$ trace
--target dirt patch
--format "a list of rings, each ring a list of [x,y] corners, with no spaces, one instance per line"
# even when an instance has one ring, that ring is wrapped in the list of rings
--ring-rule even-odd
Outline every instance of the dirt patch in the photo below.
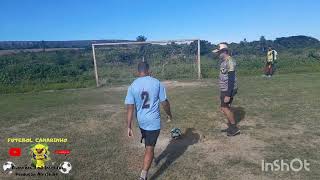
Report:
[[[116,125],[119,121],[120,118],[124,118],[120,115],[124,114],[124,108],[119,106],[120,105],[106,104],[100,104],[102,105],[92,106],[85,106],[81,107],[82,111],[94,111],[96,115],[101,114],[111,114],[110,117],[106,118],[104,121],[100,120],[96,120],[99,118],[91,117],[84,121],[80,122],[71,122],[70,125],[74,130],[83,133],[87,132],[86,133],[90,132],[93,133],[99,129],[103,128],[106,124],[106,122],[109,126],[114,125]]]
[[[170,142],[171,138],[167,135],[161,134],[158,139],[157,144],[155,151],[156,154],[160,154],[168,145]]]
[[[257,179],[262,180],[271,180],[273,179],[268,177],[262,176],[258,176],[253,174],[249,172],[246,172],[246,169],[241,169],[240,171],[240,168],[237,172],[238,175],[235,177],[234,178],[230,178],[230,180],[259,180]]]
[[[289,129],[284,129],[279,127],[275,127],[271,128],[269,126],[268,128],[263,124],[259,124],[261,130],[263,130],[263,136],[266,138],[271,138],[287,136],[295,137],[295,136],[299,137],[299,135],[303,135],[305,128],[303,126],[295,125],[291,126]],[[258,126],[257,124],[256,127]]]
[[[200,87],[209,86],[209,84],[205,82],[201,81],[184,82],[174,81],[163,81],[162,83],[167,87],[193,87],[198,86]]]
[[[203,81],[192,81],[188,82],[172,81],[167,80],[162,82],[167,88],[184,87],[203,87],[211,85],[210,83]],[[126,91],[128,89],[129,85],[123,85],[121,86],[113,87],[109,87],[105,88],[104,92],[122,91]]]
[[[25,123],[15,124],[15,125],[8,128],[6,128],[4,129],[8,132],[13,131],[13,132],[18,131],[33,124],[44,120],[56,116],[56,114],[49,114],[51,115],[44,116],[40,116],[35,118],[31,118]]]
[[[193,129],[192,131],[188,132],[185,136],[178,140],[171,140],[170,136],[162,133],[159,137],[155,151],[155,163],[160,165],[156,166],[151,166],[157,168],[152,170],[157,172],[160,168],[158,166],[164,164],[169,165],[172,163],[186,152],[190,153],[194,155],[197,154],[206,158],[202,159],[197,162],[197,166],[204,167],[208,164],[212,164],[220,166],[226,163],[226,160],[235,159],[259,166],[264,157],[263,150],[266,146],[265,142],[253,138],[248,135],[244,134],[235,137],[217,136],[204,137],[200,132]],[[140,164],[136,164],[132,168],[132,161],[131,157],[136,157],[133,161],[140,162],[143,155],[144,145],[139,143],[140,137],[135,137],[135,140],[130,142],[132,148],[137,150],[131,154],[128,163],[133,171],[139,171]],[[255,179],[258,177],[250,172],[243,173],[248,170],[244,167],[239,174],[242,174],[239,179]]]
[[[243,159],[250,162],[255,163],[259,163],[263,159],[263,155],[261,151],[265,146],[265,144],[263,141],[257,140],[248,135],[242,134],[234,137],[220,137],[212,139],[213,138],[208,138],[203,142],[196,145],[195,149],[199,152],[206,154],[208,158],[204,161],[214,162],[214,164],[219,164],[224,162],[226,158],[235,157],[233,158]]]
[[[99,129],[101,128],[102,122],[94,119],[92,118],[91,118],[86,121],[82,122],[71,122],[69,126],[71,127],[72,131],[76,131],[82,133],[94,133]]]
[[[124,85],[120,86],[114,87],[109,87],[105,88],[105,90],[103,91],[108,92],[112,92],[116,91],[117,92],[122,91],[126,91],[128,89],[129,85]]]
[[[95,106],[94,109],[98,111],[107,112],[114,112],[118,113],[120,112],[124,112],[124,106],[122,106],[111,104],[100,104],[102,105]]]
[[[126,112],[125,111],[125,107],[120,105],[110,104],[102,104],[94,106],[90,105],[85,105],[79,106],[79,109],[82,111],[95,111],[99,113],[116,113],[116,115],[120,115],[118,114]]]

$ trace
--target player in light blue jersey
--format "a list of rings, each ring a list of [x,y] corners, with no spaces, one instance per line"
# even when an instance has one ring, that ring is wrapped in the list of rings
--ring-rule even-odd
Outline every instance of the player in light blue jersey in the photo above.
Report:
[[[142,134],[141,141],[144,139],[145,145],[145,152],[142,171],[140,175],[140,180],[146,180],[150,166],[154,157],[154,148],[156,144],[160,131],[161,126],[160,123],[160,103],[161,103],[170,121],[172,118],[169,101],[168,101],[165,88],[160,81],[154,78],[149,75],[149,66],[147,62],[140,62],[138,65],[138,69],[139,77],[129,86],[126,97],[125,102],[127,106],[127,117],[128,137],[133,137],[132,125],[133,115],[135,110],[138,123]]]

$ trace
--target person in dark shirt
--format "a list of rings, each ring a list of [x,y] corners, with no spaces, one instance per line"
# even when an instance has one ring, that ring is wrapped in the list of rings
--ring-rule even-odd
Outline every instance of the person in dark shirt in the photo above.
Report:
[[[234,115],[230,108],[232,102],[234,97],[237,92],[238,87],[237,89],[236,67],[236,63],[232,57],[231,58],[230,53],[227,45],[223,43],[219,44],[217,49],[213,50],[213,52],[219,55],[220,61],[219,87],[220,89],[221,110],[227,118],[228,120],[228,128],[224,130],[221,131],[223,132],[227,132],[228,137],[229,136],[234,136],[239,134],[240,132],[239,128],[236,125]]]

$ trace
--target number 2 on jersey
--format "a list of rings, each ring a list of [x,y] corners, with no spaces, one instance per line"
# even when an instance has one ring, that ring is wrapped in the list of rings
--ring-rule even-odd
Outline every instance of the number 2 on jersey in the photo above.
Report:
[[[145,109],[150,107],[150,104],[147,104],[148,100],[149,102],[149,93],[146,91],[142,91],[141,96],[142,101],[143,99],[143,104],[142,109]]]

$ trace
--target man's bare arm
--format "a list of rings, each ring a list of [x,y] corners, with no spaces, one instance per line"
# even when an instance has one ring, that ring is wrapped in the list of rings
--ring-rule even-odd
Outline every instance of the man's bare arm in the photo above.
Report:
[[[164,100],[166,101],[161,102],[163,108],[167,115],[168,115],[171,121],[172,118],[171,109],[170,108],[170,104],[168,100]]]
[[[132,124],[134,109],[134,105],[129,104],[128,106],[127,104],[127,121],[128,135],[129,137],[133,136],[132,129]]]

